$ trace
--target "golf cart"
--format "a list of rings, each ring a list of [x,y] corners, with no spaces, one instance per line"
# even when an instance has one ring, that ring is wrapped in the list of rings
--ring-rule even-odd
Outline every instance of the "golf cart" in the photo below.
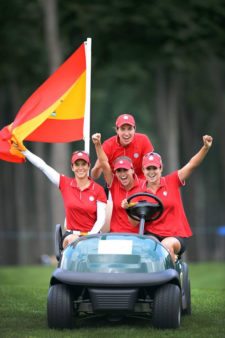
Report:
[[[129,207],[126,211],[130,217],[140,222],[139,234],[129,233],[104,233],[80,237],[72,243],[64,250],[62,250],[62,232],[60,224],[56,226],[56,256],[58,260],[58,266],[52,275],[48,294],[47,307],[48,327],[58,329],[73,328],[78,318],[100,315],[105,316],[110,320],[131,316],[142,316],[148,318],[154,327],[162,329],[169,328],[178,328],[180,324],[181,314],[191,314],[190,282],[188,272],[188,266],[179,257],[175,265],[167,249],[153,236],[144,235],[144,229],[145,221],[150,221],[159,218],[163,211],[162,201],[154,195],[146,193],[138,193],[128,197]],[[147,201],[150,197],[152,202]]]

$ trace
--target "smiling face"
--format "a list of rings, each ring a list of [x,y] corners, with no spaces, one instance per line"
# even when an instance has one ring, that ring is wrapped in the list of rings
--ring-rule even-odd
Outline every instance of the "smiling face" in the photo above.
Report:
[[[81,160],[76,160],[72,165],[72,171],[73,171],[76,178],[82,179],[88,177],[90,167],[88,163],[84,160],[80,159]]]
[[[160,180],[162,173],[162,167],[149,166],[147,167],[143,168],[143,172],[146,179],[148,183],[154,185],[158,185],[160,184]]]
[[[123,125],[117,128],[117,134],[119,138],[120,142],[121,145],[125,147],[125,146],[129,145],[132,141],[134,137],[135,133],[135,127],[128,124],[123,124]]]
[[[134,175],[134,170],[132,169],[128,169],[118,168],[115,172],[116,176],[121,184],[123,185],[126,190],[130,189],[133,185],[134,180],[133,173]]]

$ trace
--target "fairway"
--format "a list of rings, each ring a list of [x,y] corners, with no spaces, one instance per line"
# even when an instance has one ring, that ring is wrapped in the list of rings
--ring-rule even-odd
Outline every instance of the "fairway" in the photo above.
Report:
[[[189,264],[191,281],[192,297],[192,316],[182,316],[181,327],[177,330],[167,330],[161,331],[153,328],[150,321],[136,318],[130,318],[118,323],[110,323],[100,318],[95,318],[79,321],[77,327],[73,330],[56,331],[48,329],[46,319],[46,303],[49,280],[52,272],[54,268],[50,267],[33,266],[29,267],[0,267],[0,312],[1,316],[0,325],[0,337],[23,338],[73,337],[114,337],[118,338],[131,337],[155,337],[153,338],[164,337],[200,338],[207,337],[220,338],[225,337],[225,267],[225,263],[205,263],[203,264]]]

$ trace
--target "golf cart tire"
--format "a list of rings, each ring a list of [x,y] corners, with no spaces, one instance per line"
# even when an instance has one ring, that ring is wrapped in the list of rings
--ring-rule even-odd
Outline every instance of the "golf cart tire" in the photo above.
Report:
[[[157,289],[154,296],[153,309],[153,315],[152,320],[153,326],[159,329],[172,329],[179,328],[180,324],[181,314],[181,292],[179,286],[172,284],[167,284],[162,286]]]
[[[50,328],[61,329],[72,329],[74,325],[74,314],[72,298],[70,290],[66,285],[57,284],[50,287],[48,295],[47,308],[47,315],[48,325]]]
[[[188,266],[187,264],[183,262],[182,265],[183,280],[183,284],[182,289],[183,289],[182,310],[182,314],[186,315],[190,315],[191,313],[191,291],[189,275],[189,271]]]

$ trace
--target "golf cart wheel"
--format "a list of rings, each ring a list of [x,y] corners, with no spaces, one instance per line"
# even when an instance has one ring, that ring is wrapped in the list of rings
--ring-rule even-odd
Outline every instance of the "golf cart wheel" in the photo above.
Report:
[[[180,289],[177,285],[171,284],[167,284],[157,289],[154,297],[153,308],[153,316],[152,318],[153,326],[160,329],[174,329],[180,327],[181,309],[181,293]]]
[[[190,315],[191,313],[191,292],[190,283],[188,266],[187,264],[183,262],[182,265],[183,282],[182,285],[182,313],[186,315]]]
[[[48,295],[47,306],[47,314],[48,326],[51,328],[62,329],[66,328],[71,329],[73,326],[73,317],[74,315],[72,298],[70,290],[67,286],[61,284],[57,284],[50,287]]]

